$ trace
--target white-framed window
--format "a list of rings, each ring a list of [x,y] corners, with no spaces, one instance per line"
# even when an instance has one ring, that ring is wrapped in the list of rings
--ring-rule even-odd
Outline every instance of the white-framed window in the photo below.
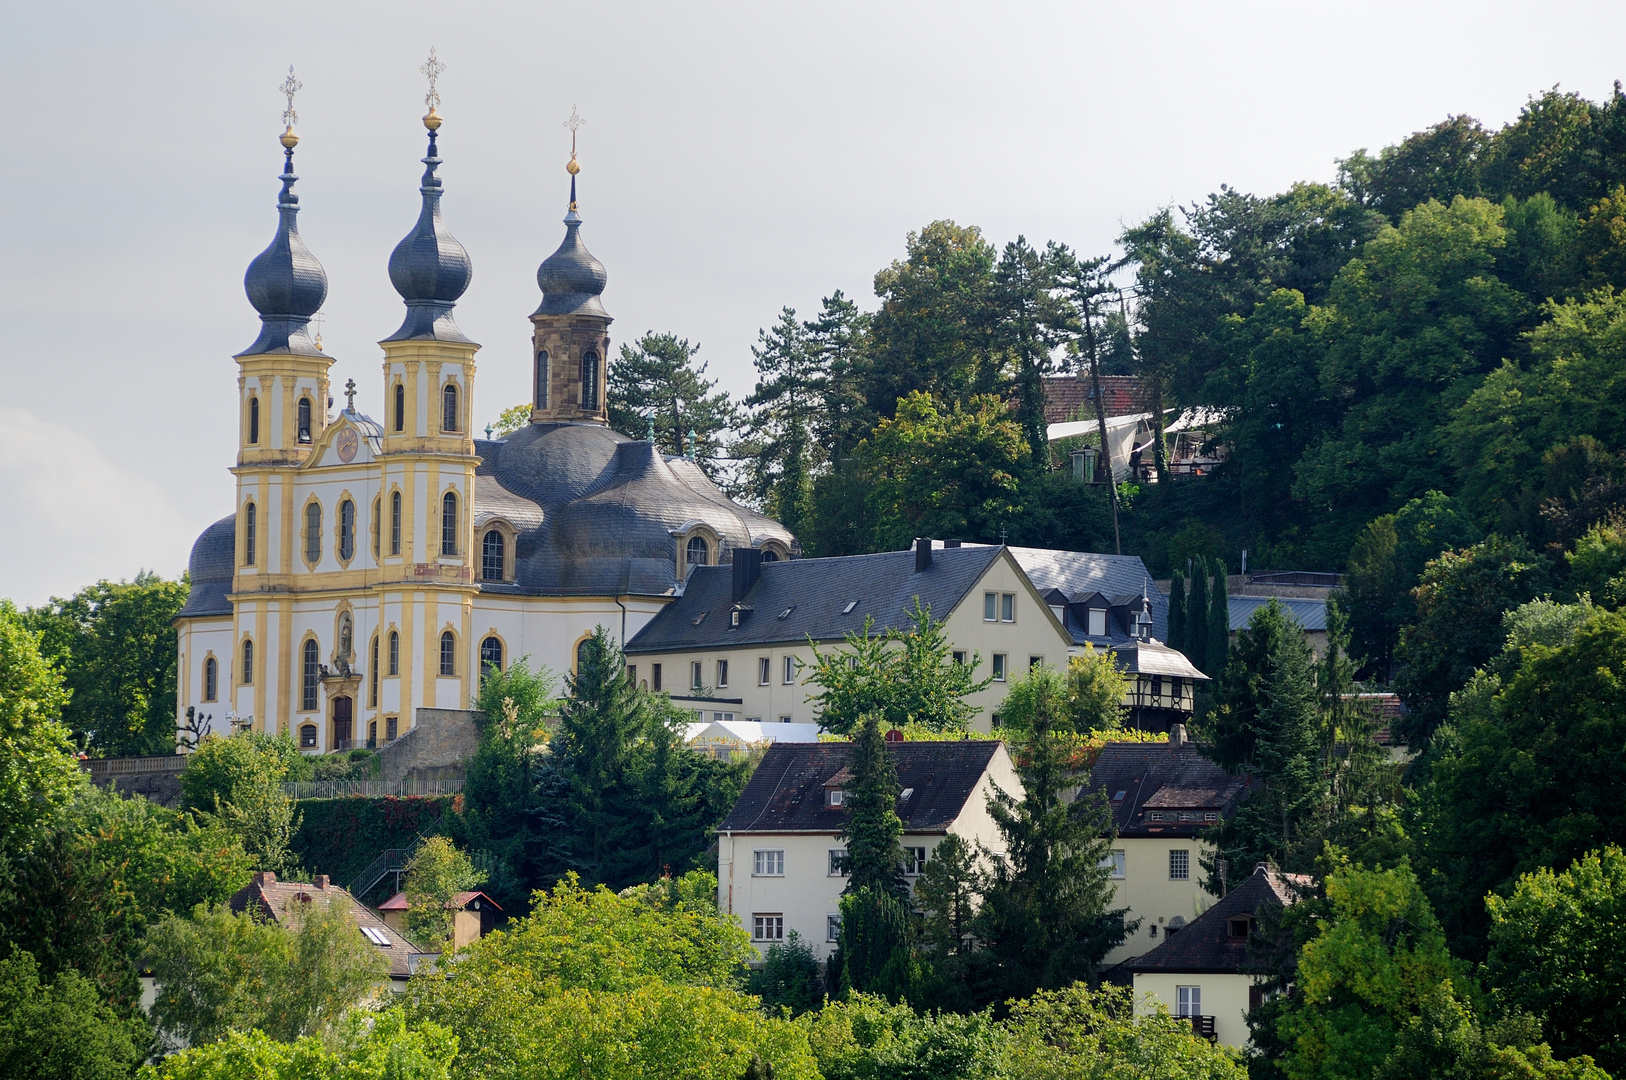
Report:
[[[691,664],[691,689],[698,690],[703,687],[703,678],[702,663],[694,660]]]
[[[1219,816],[1218,811],[1205,811],[1203,814],[1203,820],[1208,823],[1218,822]]]
[[[713,721],[734,721],[735,715],[732,711],[726,712],[717,711],[712,714]]]
[[[784,922],[783,915],[779,913],[753,914],[753,941],[772,942],[782,941],[784,937]]]
[[[1107,609],[1101,608],[1088,608],[1087,613],[1087,635],[1093,637],[1104,637],[1107,633]]]
[[[1126,851],[1115,849],[1108,855],[1103,857],[1100,863],[1101,867],[1109,870],[1109,877],[1114,880],[1124,880],[1126,872]]]
[[[826,941],[832,943],[839,942],[841,923],[841,916],[837,913],[827,913],[826,920],[827,934]]]
[[[1030,671],[1042,665],[1044,661],[1043,655],[1030,655],[1028,667]]]
[[[827,875],[833,877],[843,877],[848,876],[843,866],[848,852],[843,848],[828,850],[828,864]]]
[[[998,621],[997,609],[998,599],[998,594],[993,592],[985,592],[984,597],[984,610],[983,617],[985,622],[994,622]]]
[[[795,680],[796,668],[795,657],[787,654],[784,658],[782,679],[784,684],[789,685],[793,684]]]
[[[1188,849],[1170,849],[1169,854],[1169,879],[1174,880],[1187,880],[1190,876],[1190,854]]]
[[[1000,621],[1004,623],[1015,623],[1014,612],[1015,593],[1003,593],[1000,597]]]
[[[916,876],[924,872],[928,854],[926,847],[904,847],[905,865],[905,874],[909,876]]]
[[[1006,681],[1007,658],[1005,653],[994,653],[992,656],[992,677],[995,682],[1002,682]]]
[[[838,807],[844,805],[844,791],[838,788],[827,791],[827,805],[834,807]]]
[[[729,666],[729,661],[725,659],[720,659],[716,661],[717,680],[716,684],[719,688],[728,686]]]
[[[781,723],[785,723],[787,724],[791,723],[793,719],[791,715],[783,715],[779,718]]]
[[[770,849],[768,850],[755,850],[753,876],[771,876],[780,877],[784,876],[784,849]]]
[[[1182,1017],[1192,1017],[1201,1015],[1201,986],[1177,986],[1177,1000],[1176,1015]]]
[[[771,678],[771,657],[760,657],[758,664],[759,669],[758,676],[758,684],[762,686],[769,685]]]
[[[957,665],[964,665],[967,661],[967,653],[963,650],[954,650],[952,653],[952,660]]]

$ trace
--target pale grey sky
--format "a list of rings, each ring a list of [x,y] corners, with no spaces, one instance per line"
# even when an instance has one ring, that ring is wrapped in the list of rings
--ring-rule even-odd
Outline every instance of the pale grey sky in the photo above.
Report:
[[[255,338],[258,323],[240,287],[245,266],[274,233],[281,80],[291,62],[299,75],[301,232],[330,277],[324,332],[336,388],[355,377],[362,409],[379,414],[379,341],[401,322],[384,266],[417,214],[424,85],[418,70],[432,44],[442,59],[444,219],[471,254],[476,272],[456,319],[483,348],[475,393],[481,422],[528,395],[528,315],[538,303],[534,269],[561,239],[569,138],[560,125],[575,104],[589,123],[581,134],[583,238],[610,273],[605,300],[618,342],[657,328],[689,337],[735,396],[752,388],[749,347],[783,304],[807,311],[836,287],[869,305],[873,272],[901,253],[906,232],[939,217],[980,226],[992,241],[1059,239],[1087,253],[1107,252],[1120,227],[1169,202],[1190,203],[1225,183],[1257,193],[1334,176],[1334,159],[1358,147],[1376,148],[1456,112],[1500,126],[1533,94],[1555,84],[1599,100],[1626,71],[1626,6],[1617,2],[1520,4],[904,3],[307,3],[10,3],[0,44],[4,113],[0,237],[0,595],[28,604],[145,567],[177,575],[199,530],[231,509],[236,353]]]

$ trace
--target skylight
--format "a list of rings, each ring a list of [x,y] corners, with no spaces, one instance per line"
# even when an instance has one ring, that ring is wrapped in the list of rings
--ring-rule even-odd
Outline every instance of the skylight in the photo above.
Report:
[[[787,619],[793,611],[795,604],[790,607],[787,607],[778,614],[777,619],[782,620]]]
[[[1122,790],[1118,790],[1114,796],[1113,801],[1122,801],[1126,796],[1126,791]]]
[[[856,599],[849,601],[842,610],[842,615],[850,614],[855,608],[858,602]]]
[[[359,929],[372,943],[381,947],[389,947],[392,943],[389,937],[383,930],[370,926],[363,926]]]
[[[709,612],[703,611],[692,620],[692,625],[699,626]]]

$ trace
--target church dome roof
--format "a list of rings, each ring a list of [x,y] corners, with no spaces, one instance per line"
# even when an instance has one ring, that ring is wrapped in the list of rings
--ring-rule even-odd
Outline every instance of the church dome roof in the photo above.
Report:
[[[231,614],[231,606],[227,598],[232,586],[236,560],[235,531],[236,519],[234,515],[223,518],[209,526],[194,543],[189,559],[190,589],[187,602],[177,617],[196,617]]]
[[[305,330],[310,318],[319,311],[327,295],[328,284],[324,269],[302,241],[297,224],[299,201],[292,188],[298,178],[292,167],[293,145],[298,139],[290,133],[285,138],[285,167],[280,177],[282,188],[278,201],[279,221],[277,231],[270,245],[250,262],[243,283],[248,299],[262,318],[262,328],[258,338],[242,355],[289,352],[308,355],[320,355]]]
[[[440,206],[442,182],[435,172],[442,160],[437,153],[437,129],[431,128],[421,187],[422,205],[419,217],[412,231],[395,246],[388,263],[392,285],[405,301],[408,311],[401,328],[387,340],[427,339],[468,341],[452,320],[452,309],[472,280],[472,263],[464,247],[454,238],[442,220]]]
[[[573,176],[570,208],[564,220],[566,234],[559,248],[542,262],[537,273],[538,284],[543,293],[543,299],[535,315],[564,315],[577,314],[609,318],[599,299],[608,282],[604,265],[587,250],[580,237],[581,218],[577,212],[575,201],[575,181]]]

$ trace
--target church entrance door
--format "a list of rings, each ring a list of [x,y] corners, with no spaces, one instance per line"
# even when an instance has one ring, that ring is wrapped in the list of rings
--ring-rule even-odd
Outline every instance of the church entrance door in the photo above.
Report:
[[[334,740],[332,749],[339,750],[351,749],[352,744],[352,699],[347,696],[340,696],[333,699],[332,708],[333,730]]]

